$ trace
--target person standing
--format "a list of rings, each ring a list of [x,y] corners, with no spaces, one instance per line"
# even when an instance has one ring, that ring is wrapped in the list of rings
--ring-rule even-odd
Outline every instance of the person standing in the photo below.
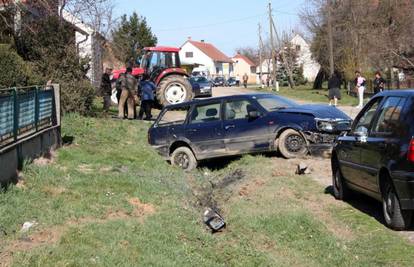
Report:
[[[248,78],[249,80],[247,73],[245,73],[242,78],[243,78],[243,84],[244,88],[247,88]]]
[[[108,112],[111,105],[111,98],[112,90],[111,79],[112,69],[110,68],[106,68],[105,71],[102,76],[101,83],[101,91],[103,98],[103,108],[104,112]]]
[[[144,120],[149,120],[152,118],[151,111],[154,99],[155,99],[154,93],[156,89],[156,85],[151,81],[150,82],[150,77],[148,74],[144,74],[140,83],[141,93],[141,105],[139,113],[138,119],[142,119],[144,112],[145,116]]]
[[[381,73],[378,71],[377,73],[376,71],[374,82],[373,80],[374,88],[374,93],[377,94],[383,91],[384,91],[386,82],[382,77]]]
[[[332,101],[334,106],[337,106],[338,102],[341,98],[340,88],[341,86],[341,80],[339,75],[337,71],[335,71],[330,78],[328,82],[328,85],[329,105],[332,105]]]
[[[359,104],[358,104],[357,108],[362,108],[363,106],[364,94],[366,82],[366,79],[360,75],[362,74],[358,71],[355,72],[356,77],[355,81],[357,93],[358,93]]]
[[[126,70],[126,75],[120,77],[121,81],[121,88],[122,90],[119,103],[118,110],[118,118],[123,119],[124,117],[124,109],[126,103],[128,107],[128,114],[127,116],[129,120],[134,119],[135,111],[134,95],[135,95],[137,87],[137,82],[136,78],[132,75],[132,68],[128,67]]]

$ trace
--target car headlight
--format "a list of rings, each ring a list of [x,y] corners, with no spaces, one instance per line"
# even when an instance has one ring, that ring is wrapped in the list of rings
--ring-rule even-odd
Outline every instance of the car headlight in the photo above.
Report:
[[[315,119],[316,123],[316,127],[317,127],[319,131],[328,132],[333,132],[335,128],[335,122],[331,120]]]
[[[319,131],[330,132],[328,133],[344,131],[348,130],[348,128],[350,128],[351,121],[347,120],[337,119],[321,119],[317,118],[315,119],[317,128]]]
[[[318,130],[322,131],[331,132],[334,130],[334,126],[332,122],[328,121],[318,121],[317,124]]]

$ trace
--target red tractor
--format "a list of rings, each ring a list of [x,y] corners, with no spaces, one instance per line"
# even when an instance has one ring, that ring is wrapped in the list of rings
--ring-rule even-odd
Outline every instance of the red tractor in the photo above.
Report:
[[[149,74],[151,79],[157,85],[156,96],[158,103],[163,106],[185,102],[193,99],[193,93],[192,86],[188,80],[188,75],[181,67],[179,54],[180,48],[164,47],[148,47],[144,49],[144,53],[140,62],[140,68],[133,68],[132,74],[139,79],[141,75],[145,73]],[[113,75],[114,79],[118,79],[120,74],[125,72],[125,68],[118,70],[114,70]]]

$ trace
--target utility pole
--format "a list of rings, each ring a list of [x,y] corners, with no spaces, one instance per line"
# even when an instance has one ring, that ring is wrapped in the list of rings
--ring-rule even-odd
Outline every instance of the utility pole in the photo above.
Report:
[[[332,23],[331,10],[332,12],[331,4],[331,0],[327,0],[327,12],[328,16],[327,17],[328,37],[328,42],[329,56],[330,74],[333,75],[334,71],[334,64],[333,45],[333,38],[332,27]]]
[[[276,59],[276,54],[274,42],[273,29],[272,7],[272,6],[271,2],[269,2],[268,7],[269,19],[270,33],[271,51],[272,49],[271,53],[272,67],[273,65],[272,72],[272,81],[273,87],[276,91],[276,84],[277,80],[276,73],[277,64]]]
[[[262,88],[263,84],[262,79],[263,73],[262,66],[262,62],[263,54],[262,56],[263,47],[263,43],[261,35],[261,25],[259,22],[258,26],[259,42],[259,75],[260,85]]]

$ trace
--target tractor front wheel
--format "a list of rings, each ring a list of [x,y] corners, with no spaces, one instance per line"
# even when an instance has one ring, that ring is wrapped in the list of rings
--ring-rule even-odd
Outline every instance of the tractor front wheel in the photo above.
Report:
[[[177,75],[173,75],[165,78],[161,81],[157,89],[157,99],[159,103],[163,106],[173,104],[177,104],[189,101],[193,99],[193,94],[192,87],[190,83],[186,77]]]

